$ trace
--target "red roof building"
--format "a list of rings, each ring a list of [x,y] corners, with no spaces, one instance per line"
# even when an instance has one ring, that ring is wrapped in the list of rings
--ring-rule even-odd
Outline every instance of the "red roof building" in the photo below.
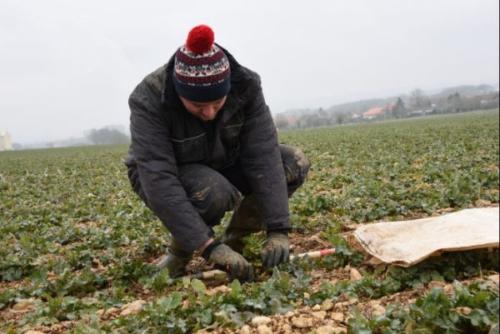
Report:
[[[382,107],[374,107],[372,108],[371,108],[367,111],[363,113],[363,118],[367,119],[371,119],[382,115],[384,113],[385,109]]]

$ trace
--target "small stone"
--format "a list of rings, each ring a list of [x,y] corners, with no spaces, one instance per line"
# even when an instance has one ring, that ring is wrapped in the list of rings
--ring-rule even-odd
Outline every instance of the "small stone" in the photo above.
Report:
[[[207,295],[212,296],[220,292],[223,293],[227,293],[231,292],[231,288],[230,288],[225,285],[221,285],[216,287],[215,287],[211,289],[207,290]]]
[[[482,199],[480,199],[475,202],[475,207],[484,207],[489,206],[491,205],[491,201],[486,200]]]
[[[265,325],[269,324],[272,320],[268,317],[264,316],[257,316],[253,318],[252,317],[251,324],[256,327],[261,325]]]
[[[104,315],[116,315],[119,311],[120,313],[120,309],[115,307],[112,307],[110,308],[106,310],[105,309]]]
[[[469,315],[472,311],[472,309],[468,307],[458,307],[457,306],[456,311],[459,313],[463,315]]]
[[[382,305],[378,304],[374,304],[372,307],[372,315],[379,316],[381,316],[385,314],[386,310]]]
[[[293,317],[295,315],[294,311],[288,311],[284,316],[288,318]]]
[[[34,307],[34,299],[32,298],[28,298],[30,299],[18,299],[16,304],[12,307],[13,310],[18,311],[24,311],[28,310],[33,307]]]
[[[375,257],[371,257],[367,262],[366,260],[366,263],[372,266],[378,266],[384,263],[383,261]]]
[[[292,319],[292,325],[298,328],[305,328],[312,327],[313,325],[313,320],[314,319],[301,316],[297,317],[293,317]]]
[[[283,334],[289,334],[293,333],[292,331],[292,327],[288,324],[284,324],[281,329]]]
[[[273,333],[271,329],[266,325],[259,325],[257,329],[258,334],[271,334]]]
[[[81,302],[85,305],[91,306],[99,303],[99,300],[97,298],[91,297],[85,297],[81,299]]]
[[[321,326],[316,329],[316,334],[333,334],[334,332],[334,328],[331,326]]]
[[[499,274],[496,274],[488,276],[488,280],[489,280],[497,284],[498,286],[499,284]]]
[[[137,300],[135,301],[127,304],[123,306],[122,306],[120,314],[121,316],[125,316],[133,314],[136,314],[140,312],[145,304],[146,304],[146,301],[142,300]]]
[[[249,325],[245,325],[240,329],[239,334],[251,334],[251,329]]]
[[[211,331],[204,329],[200,329],[202,330],[199,330],[195,333],[198,334],[210,334],[211,332]]]
[[[321,279],[323,278],[325,274],[324,270],[313,270],[310,272],[310,276],[314,278]]]
[[[322,303],[321,308],[321,310],[326,311],[327,311],[331,310],[334,306],[334,305],[331,299],[327,299]]]
[[[358,301],[358,298],[354,297],[352,299],[351,297],[348,301],[348,305],[352,305],[358,303],[359,299]]]
[[[349,306],[355,304],[359,301],[357,298],[350,298],[349,300],[342,302],[336,303],[336,305],[334,305],[338,308],[341,308]]]
[[[318,304],[317,304],[312,307],[312,311],[319,311],[321,310],[321,306]]]
[[[342,327],[333,327],[333,334],[343,334],[347,333],[347,329]]]
[[[454,292],[454,288],[452,284],[448,284],[444,286],[444,290],[445,294],[450,295],[452,295]]]
[[[344,317],[343,313],[339,312],[335,312],[331,314],[331,319],[337,322],[342,322],[344,321]]]
[[[308,300],[306,299],[310,299],[310,294],[306,292],[305,291],[303,295],[304,299]]]
[[[343,308],[348,306],[352,304],[348,301],[344,301],[342,302],[336,303],[336,305],[335,305],[337,309],[339,308]]]
[[[29,330],[24,333],[25,334],[45,334],[45,333],[40,331],[34,330]]]
[[[446,284],[444,281],[433,280],[428,283],[428,287],[429,289],[438,288],[444,288]]]
[[[315,312],[312,312],[312,316],[315,318],[322,320],[325,319],[326,315],[326,311],[319,311]]]
[[[363,277],[360,273],[356,268],[350,268],[350,277],[351,281],[358,281],[362,279]]]

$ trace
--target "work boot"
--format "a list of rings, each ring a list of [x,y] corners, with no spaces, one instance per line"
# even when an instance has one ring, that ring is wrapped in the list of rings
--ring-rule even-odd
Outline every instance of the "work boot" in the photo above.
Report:
[[[221,241],[235,251],[241,254],[245,245],[243,238],[253,233],[263,230],[263,220],[262,215],[254,195],[248,195],[243,199],[235,210],[228,226],[223,236]]]
[[[157,264],[157,268],[160,270],[167,268],[171,278],[177,278],[186,275],[186,267],[192,258],[192,254],[181,250],[176,242],[172,241],[171,245],[167,249],[166,256],[161,262]]]

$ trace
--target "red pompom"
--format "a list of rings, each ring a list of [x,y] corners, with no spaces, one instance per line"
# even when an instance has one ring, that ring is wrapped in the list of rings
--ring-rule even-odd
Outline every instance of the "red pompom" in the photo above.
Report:
[[[208,52],[211,49],[214,42],[214,32],[209,26],[205,25],[200,25],[193,28],[189,33],[187,38],[186,45],[187,49],[195,53],[200,54]]]

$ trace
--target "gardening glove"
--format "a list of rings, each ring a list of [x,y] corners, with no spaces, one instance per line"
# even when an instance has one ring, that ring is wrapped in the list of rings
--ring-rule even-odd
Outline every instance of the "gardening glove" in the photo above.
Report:
[[[230,280],[238,278],[243,281],[249,281],[253,280],[253,268],[242,255],[234,251],[228,246],[219,241],[215,241],[207,246],[202,255],[206,260],[212,262],[227,272],[228,272]]]
[[[274,267],[284,262],[288,262],[289,258],[289,240],[288,235],[284,232],[268,232],[266,241],[261,252],[262,263],[264,268],[267,269]]]

